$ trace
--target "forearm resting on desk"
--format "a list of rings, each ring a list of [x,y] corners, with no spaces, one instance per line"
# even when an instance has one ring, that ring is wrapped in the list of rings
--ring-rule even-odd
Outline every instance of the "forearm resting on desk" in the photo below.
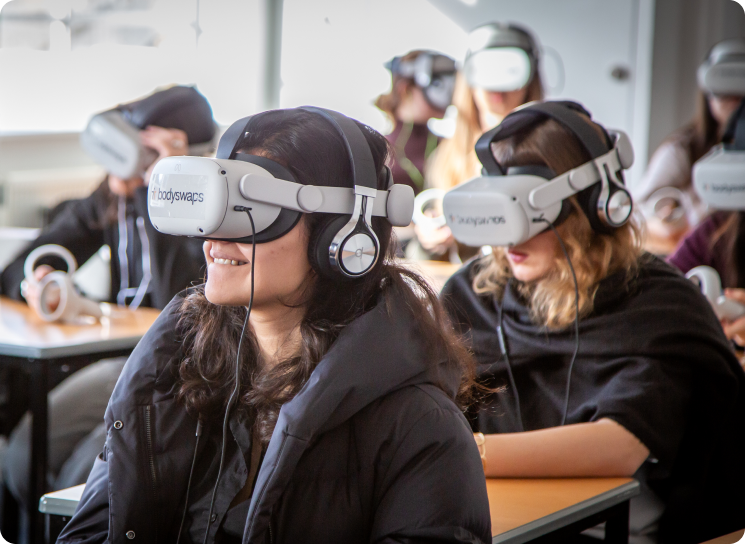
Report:
[[[486,463],[485,472],[487,477],[608,477],[633,475],[649,455],[649,450],[639,439],[621,425],[610,419],[602,419],[595,422],[575,424],[527,432],[486,435]]]

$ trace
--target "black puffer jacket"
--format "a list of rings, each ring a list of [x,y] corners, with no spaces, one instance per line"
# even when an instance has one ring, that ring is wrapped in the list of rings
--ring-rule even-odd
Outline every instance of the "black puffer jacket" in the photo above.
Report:
[[[488,502],[480,458],[467,422],[452,400],[460,378],[427,360],[427,345],[409,311],[401,306],[389,314],[383,301],[345,328],[296,398],[284,405],[257,477],[244,532],[243,543],[412,543],[489,542],[491,538]],[[114,391],[106,415],[108,438],[103,454],[96,460],[79,507],[57,542],[115,543],[176,541],[169,529],[181,512],[195,440],[196,422],[174,398],[175,369],[183,356],[175,330],[183,294],[173,300],[133,352]],[[445,381],[448,394],[434,384]]]

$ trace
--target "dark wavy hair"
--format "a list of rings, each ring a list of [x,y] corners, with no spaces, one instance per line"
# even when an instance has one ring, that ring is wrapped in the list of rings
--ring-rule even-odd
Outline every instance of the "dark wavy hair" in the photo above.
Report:
[[[474,378],[474,363],[468,351],[455,336],[435,293],[423,279],[413,272],[395,264],[392,259],[392,227],[385,219],[374,217],[372,225],[379,239],[382,257],[367,275],[347,281],[326,278],[316,269],[313,244],[327,224],[339,214],[306,214],[297,228],[306,228],[309,236],[308,258],[313,267],[302,295],[307,311],[300,325],[301,344],[297,352],[270,366],[262,366],[257,341],[253,333],[248,331],[240,357],[242,389],[239,404],[255,416],[259,434],[264,444],[270,440],[281,407],[298,393],[345,326],[375,306],[381,296],[389,303],[396,299],[398,308],[405,308],[417,322],[433,353],[445,354],[450,370],[460,371],[461,383],[456,399],[463,407],[469,400]],[[180,379],[178,397],[189,412],[213,420],[221,417],[233,387],[238,344],[246,309],[241,306],[223,306],[209,303],[200,287],[182,302],[179,329],[183,339],[185,356],[179,367]],[[326,120],[316,114],[297,109],[265,112],[253,118],[240,145],[242,150],[265,156],[286,166],[300,183],[346,187],[351,187],[351,166],[343,141]],[[373,129],[358,123],[372,151],[380,189],[387,188],[387,176],[384,166],[390,152],[386,139]],[[432,365],[443,357],[431,357]]]

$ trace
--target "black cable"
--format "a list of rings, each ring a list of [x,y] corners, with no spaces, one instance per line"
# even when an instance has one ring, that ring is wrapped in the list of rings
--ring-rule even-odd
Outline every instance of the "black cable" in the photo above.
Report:
[[[553,224],[543,217],[532,220],[535,222],[543,222],[547,223],[559,241],[561,248],[569,265],[574,284],[575,292],[575,349],[569,367],[567,379],[565,398],[565,404],[561,422],[561,426],[565,425],[568,412],[571,383],[572,372],[579,349],[579,297],[578,284],[575,271],[563,240]]]
[[[501,351],[505,358],[510,384],[514,393],[516,404],[517,415],[520,425],[520,432],[524,432],[525,429],[521,413],[521,408],[519,394],[514,378],[506,344],[506,340],[504,336],[502,324],[502,303],[500,303],[498,310],[498,323],[497,332]],[[509,288],[509,284],[505,286],[505,290]]]
[[[242,344],[252,308],[254,293],[255,248],[256,249],[254,221],[250,212],[251,208],[240,206],[235,206],[234,211],[245,211],[249,218],[252,229],[252,247],[251,270],[251,289],[250,298],[239,342],[236,358],[235,381],[235,385],[227,404],[222,429],[222,440],[220,460],[217,478],[213,491],[207,519],[207,527],[204,538],[203,544],[206,544],[212,522],[212,516],[216,495],[220,480],[223,468],[225,456],[229,418],[230,413],[240,391],[240,356]]]
[[[179,544],[183,528],[188,507],[191,483],[197,455],[198,447],[202,431],[203,422],[200,414],[198,421],[196,431],[196,439],[193,457],[187,485],[184,508],[179,528],[176,544]]]

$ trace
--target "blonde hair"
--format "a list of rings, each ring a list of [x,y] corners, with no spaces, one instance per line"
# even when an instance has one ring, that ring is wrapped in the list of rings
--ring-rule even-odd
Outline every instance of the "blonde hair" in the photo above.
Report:
[[[642,228],[633,220],[607,234],[595,232],[575,197],[569,199],[572,208],[566,220],[556,228],[563,240],[576,274],[579,296],[578,302],[580,319],[592,312],[596,293],[601,280],[616,272],[625,272],[625,283],[635,275],[641,253]],[[496,143],[493,147],[495,157],[505,167],[525,165],[546,165],[559,175],[590,160],[589,154],[575,137],[555,121],[549,119],[534,127],[531,131]],[[554,258],[554,263],[548,275],[534,282],[518,284],[519,292],[527,299],[532,320],[552,330],[568,327],[575,319],[575,289],[570,267],[564,254],[560,252]],[[505,248],[497,247],[490,255],[482,256],[476,265],[472,286],[475,292],[500,298],[512,274],[508,262]],[[593,124],[601,135],[600,128]]]
[[[481,167],[474,150],[475,143],[484,131],[480,123],[479,110],[473,98],[472,89],[466,81],[462,73],[458,72],[456,80],[452,103],[456,106],[458,113],[456,119],[455,131],[452,137],[443,141],[436,149],[427,168],[429,186],[448,190],[478,174]],[[543,99],[544,94],[543,87],[538,69],[526,89],[525,103]]]

